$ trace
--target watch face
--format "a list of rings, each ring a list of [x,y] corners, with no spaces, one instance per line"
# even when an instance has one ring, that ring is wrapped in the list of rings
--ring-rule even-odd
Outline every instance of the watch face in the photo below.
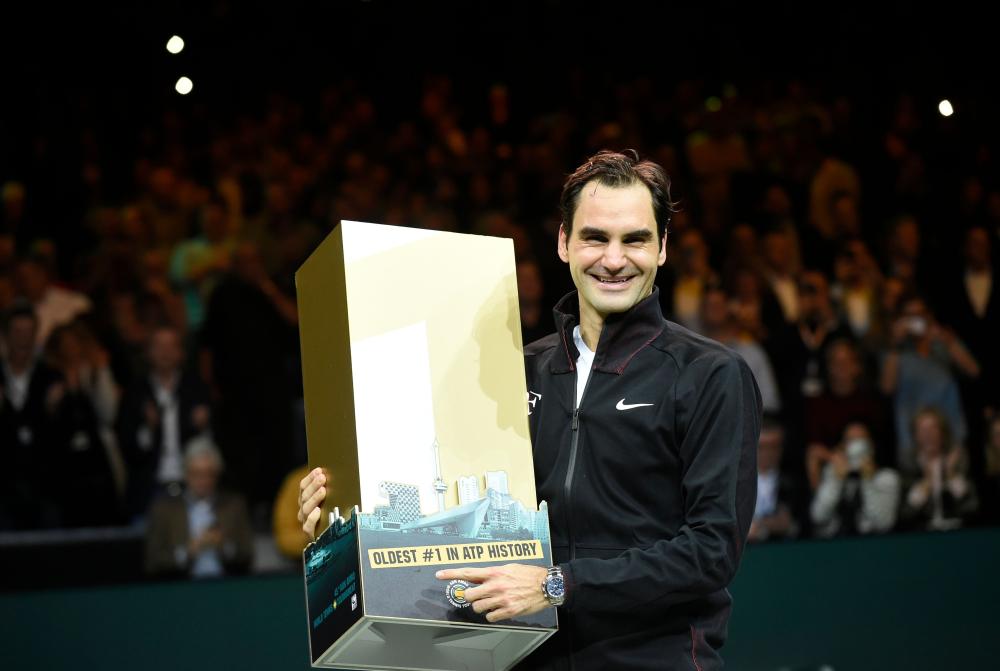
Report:
[[[550,576],[547,580],[546,586],[548,595],[553,598],[562,598],[565,594],[565,587],[563,578],[559,576]]]

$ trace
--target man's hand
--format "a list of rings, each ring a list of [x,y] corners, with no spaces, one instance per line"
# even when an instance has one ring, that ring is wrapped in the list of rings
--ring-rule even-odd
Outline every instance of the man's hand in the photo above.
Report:
[[[475,587],[465,590],[465,596],[476,613],[486,613],[486,618],[490,623],[536,613],[550,606],[542,591],[542,585],[547,575],[547,569],[543,567],[523,564],[508,564],[501,566],[478,568],[447,569],[436,572],[436,577],[441,580],[459,579],[479,584]]]
[[[315,468],[300,481],[300,489],[298,519],[302,526],[303,531],[314,540],[316,527],[321,515],[321,505],[327,493],[325,486],[326,482],[326,477],[321,468]]]

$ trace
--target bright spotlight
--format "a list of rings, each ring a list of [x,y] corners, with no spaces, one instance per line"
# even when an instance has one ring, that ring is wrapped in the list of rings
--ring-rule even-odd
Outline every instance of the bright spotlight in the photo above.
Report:
[[[938,109],[941,115],[945,117],[949,117],[953,115],[954,111],[953,107],[949,100],[945,99],[940,102],[938,106]]]
[[[180,53],[184,48],[185,44],[183,39],[177,35],[173,35],[168,41],[166,47],[169,53],[174,54]]]
[[[181,76],[177,81],[175,85],[175,90],[182,95],[187,95],[193,90],[193,83],[191,79],[185,76]]]

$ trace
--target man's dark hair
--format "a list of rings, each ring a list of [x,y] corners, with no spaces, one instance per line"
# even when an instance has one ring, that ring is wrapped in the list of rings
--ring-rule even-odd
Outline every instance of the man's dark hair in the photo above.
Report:
[[[579,201],[579,195],[584,185],[593,180],[597,180],[599,184],[614,188],[623,188],[638,183],[643,184],[650,191],[659,240],[666,238],[669,223],[677,205],[670,197],[670,179],[662,167],[652,161],[640,160],[637,151],[628,149],[623,152],[601,150],[577,168],[565,181],[560,200],[561,223],[568,237],[571,233],[573,217]]]

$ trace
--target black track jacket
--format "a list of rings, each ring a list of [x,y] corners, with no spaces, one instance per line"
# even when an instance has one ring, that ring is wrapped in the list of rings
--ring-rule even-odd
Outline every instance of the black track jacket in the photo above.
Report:
[[[525,347],[530,420],[538,498],[548,502],[554,557],[566,576],[568,599],[560,611],[560,632],[526,659],[518,669],[718,669],[723,665],[718,652],[726,637],[731,598],[726,588],[736,572],[754,511],[756,492],[756,451],[762,413],[760,395],[749,368],[736,353],[663,318],[657,290],[626,313],[611,315],[605,322],[581,405],[576,409],[576,350],[571,332],[578,321],[578,294],[566,295],[554,309],[558,332]]]

